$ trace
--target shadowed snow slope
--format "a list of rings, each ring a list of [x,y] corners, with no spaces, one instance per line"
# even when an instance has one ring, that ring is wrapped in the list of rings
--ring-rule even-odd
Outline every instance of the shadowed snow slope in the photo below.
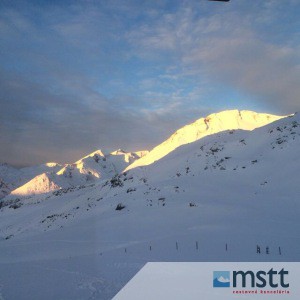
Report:
[[[282,118],[283,117],[250,111],[229,110],[218,113],[211,114],[205,118],[201,118],[193,123],[185,126],[177,131],[165,141],[150,151],[147,155],[131,164],[127,169],[128,170],[137,167],[151,164],[163,157],[178,147],[182,145],[190,143],[200,139],[206,136],[227,130],[237,129],[250,130],[260,127]]]

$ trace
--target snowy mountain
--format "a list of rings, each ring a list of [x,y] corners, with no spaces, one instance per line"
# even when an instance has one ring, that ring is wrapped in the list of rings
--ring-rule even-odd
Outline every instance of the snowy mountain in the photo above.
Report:
[[[252,130],[279,119],[283,117],[266,114],[262,114],[250,111],[244,111],[232,110],[210,115],[180,129],[174,133],[171,137],[148,153],[148,151],[144,151],[128,153],[121,149],[117,150],[106,155],[100,150],[95,151],[72,164],[68,164],[57,172],[43,172],[39,173],[35,176],[28,176],[29,180],[25,183],[25,180],[21,181],[11,193],[12,195],[25,196],[45,193],[59,189],[72,187],[92,183],[96,180],[101,179],[106,179],[112,177],[125,169],[127,171],[136,167],[148,165],[160,159],[180,146],[193,142],[209,135],[231,129],[237,129]],[[12,188],[8,189],[4,181],[2,191],[2,196],[6,195]],[[21,185],[21,182],[26,184]]]
[[[21,186],[36,176],[45,172],[56,172],[63,167],[56,163],[51,162],[35,166],[21,168],[19,169],[13,167],[7,164],[0,164],[0,199],[9,194],[13,190]]]
[[[57,172],[49,172],[40,174],[35,177],[23,185],[11,192],[11,196],[24,196],[47,193],[58,189],[69,188],[82,185],[91,184],[100,179],[105,179],[110,178],[124,170],[127,166],[147,153],[147,151],[133,152],[126,152],[120,149],[105,155],[100,149],[86,156],[72,164],[68,164]]]
[[[29,299],[34,294],[37,299],[111,299],[132,276],[148,261],[300,261],[299,195],[300,191],[299,179],[300,115],[294,114],[255,129],[251,127],[225,130],[208,135],[186,144],[190,137],[186,138],[183,144],[155,162],[140,168],[134,168],[115,176],[96,181],[90,185],[76,186],[38,195],[22,197],[5,197],[0,204],[0,284],[0,294],[6,299]],[[259,255],[256,251],[257,245],[262,249]],[[15,282],[20,282],[16,289]]]
[[[90,154],[79,160],[73,164],[69,165],[57,172],[58,175],[63,175],[67,178],[71,178],[80,177],[79,182],[83,174],[89,177],[96,178],[109,178],[119,173],[136,160],[140,158],[142,154],[128,152],[128,153],[123,150],[119,149],[119,150],[114,151],[107,155],[103,154],[102,150],[98,150]],[[140,152],[144,154],[143,150]]]
[[[160,159],[180,146],[196,141],[206,136],[227,130],[239,129],[246,130],[251,130],[266,125],[283,117],[268,114],[258,113],[251,111],[228,110],[219,113],[215,113],[203,118],[198,119],[197,121],[178,130],[165,141],[150,151],[146,156],[130,165],[127,169],[128,170],[136,167],[148,165]]]

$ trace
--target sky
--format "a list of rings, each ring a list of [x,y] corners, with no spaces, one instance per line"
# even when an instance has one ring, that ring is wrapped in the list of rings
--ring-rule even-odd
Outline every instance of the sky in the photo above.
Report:
[[[0,0],[0,162],[5,162],[18,166],[32,165],[51,161],[70,163],[97,149],[102,149],[107,152],[120,148],[131,151],[153,148],[179,128],[211,113],[229,109],[251,110],[282,115],[293,113],[300,110],[300,0],[232,0],[227,3],[198,0],[147,0],[52,1]]]

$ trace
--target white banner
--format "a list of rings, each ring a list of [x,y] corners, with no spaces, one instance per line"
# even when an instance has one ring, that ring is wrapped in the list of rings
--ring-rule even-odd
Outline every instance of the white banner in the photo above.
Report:
[[[147,263],[135,276],[113,299],[116,300],[159,300],[163,299],[182,300],[215,300],[250,299],[279,300],[283,299],[300,300],[300,263],[296,262],[273,262],[266,263],[262,262],[244,262],[240,263],[236,262],[217,263],[213,262],[178,262],[174,263],[166,262],[158,262],[156,263]]]

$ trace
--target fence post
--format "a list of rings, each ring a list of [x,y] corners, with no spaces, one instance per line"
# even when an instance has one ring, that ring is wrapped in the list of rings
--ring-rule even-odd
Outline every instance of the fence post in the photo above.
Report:
[[[257,245],[257,254],[260,254],[260,246]]]

